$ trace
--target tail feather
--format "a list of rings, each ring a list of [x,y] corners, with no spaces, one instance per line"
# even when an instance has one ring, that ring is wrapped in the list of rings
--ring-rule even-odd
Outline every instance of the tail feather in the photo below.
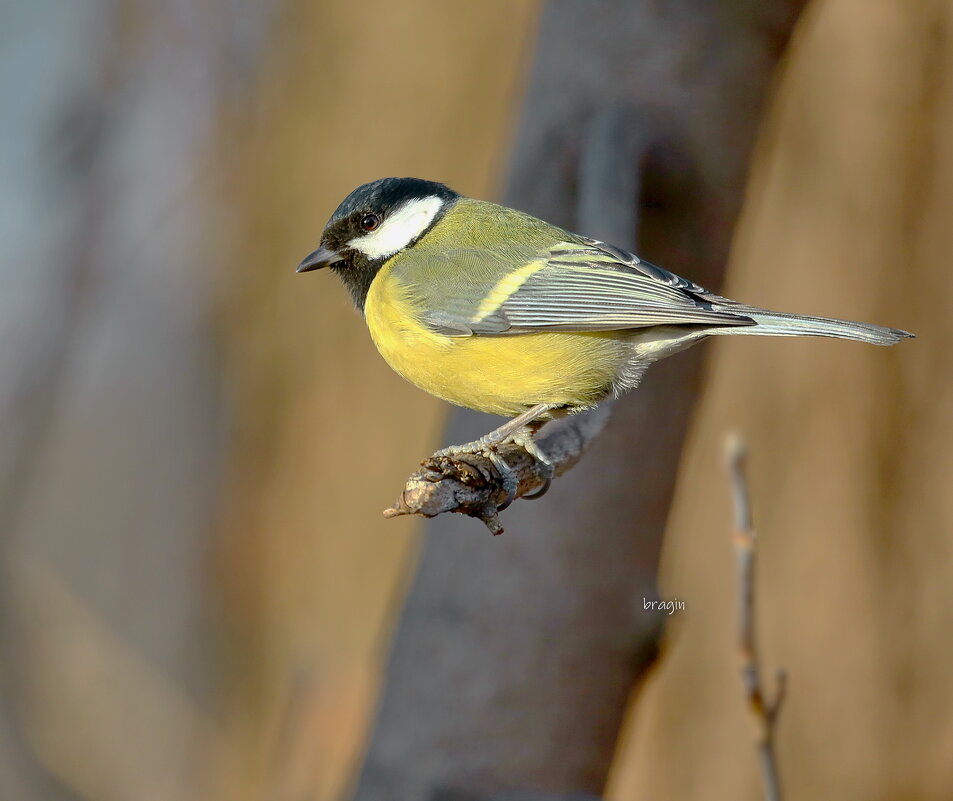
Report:
[[[817,336],[838,338],[859,341],[882,346],[891,346],[905,338],[913,338],[915,335],[906,331],[872,324],[830,318],[807,316],[771,311],[750,307],[742,307],[730,306],[730,310],[751,318],[756,324],[719,329],[713,333],[729,335]]]

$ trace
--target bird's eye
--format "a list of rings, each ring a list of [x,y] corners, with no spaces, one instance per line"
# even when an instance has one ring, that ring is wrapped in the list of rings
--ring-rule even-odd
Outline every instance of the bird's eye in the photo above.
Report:
[[[370,213],[363,216],[360,222],[361,227],[366,231],[372,231],[378,228],[381,222],[381,217],[376,214]]]

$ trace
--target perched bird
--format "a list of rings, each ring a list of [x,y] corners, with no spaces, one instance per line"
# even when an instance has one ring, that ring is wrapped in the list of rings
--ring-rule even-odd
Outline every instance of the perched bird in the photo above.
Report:
[[[443,453],[484,451],[504,475],[507,469],[493,449],[501,443],[513,439],[544,463],[548,462],[531,438],[541,421],[590,407],[635,387],[650,364],[715,335],[828,336],[890,346],[911,333],[877,325],[769,311],[724,298],[614,246],[575,234],[518,211],[460,195],[443,184],[415,178],[384,178],[358,187],[345,198],[326,224],[318,247],[299,264],[298,273],[328,267],[342,279],[365,320],[377,349],[395,371],[419,387],[456,405],[515,418],[476,442],[449,449]]]

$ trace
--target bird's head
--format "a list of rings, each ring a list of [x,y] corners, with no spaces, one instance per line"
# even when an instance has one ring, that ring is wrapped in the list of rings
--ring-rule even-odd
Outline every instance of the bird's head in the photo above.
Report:
[[[452,203],[459,197],[457,193],[440,183],[414,178],[384,178],[362,185],[351,192],[340,204],[326,225],[320,239],[320,246],[301,261],[296,272],[304,272],[329,267],[342,278],[359,308],[362,308],[370,283],[384,262],[398,253],[412,246],[437,223]]]

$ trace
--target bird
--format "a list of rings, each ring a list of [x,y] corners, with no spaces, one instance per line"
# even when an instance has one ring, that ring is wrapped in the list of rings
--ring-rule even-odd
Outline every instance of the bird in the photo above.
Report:
[[[364,319],[377,350],[396,372],[420,388],[453,404],[512,419],[474,442],[441,450],[437,455],[484,453],[501,473],[511,501],[516,489],[512,471],[497,453],[502,443],[516,442],[547,468],[551,464],[533,435],[546,421],[586,409],[636,388],[650,364],[713,336],[744,335],[832,337],[888,346],[913,335],[907,331],[866,323],[772,311],[725,298],[616,246],[576,234],[515,209],[461,195],[442,183],[418,178],[382,178],[357,187],[339,204],[321,233],[319,244],[296,268],[299,273],[328,268],[339,276]]]

